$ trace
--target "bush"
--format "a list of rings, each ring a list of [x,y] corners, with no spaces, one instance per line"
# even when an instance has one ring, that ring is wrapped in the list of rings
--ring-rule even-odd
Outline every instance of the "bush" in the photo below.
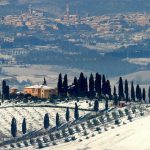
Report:
[[[82,142],[84,140],[80,139],[79,138],[79,142]]]
[[[75,126],[75,128],[77,132],[81,132],[80,128],[77,126]]]
[[[83,133],[84,136],[88,135],[89,133],[85,130]]]
[[[14,144],[10,144],[10,147],[15,148]]]
[[[51,141],[54,141],[54,135],[52,134],[49,135]]]
[[[102,129],[100,127],[96,127],[96,131],[100,131]]]
[[[105,119],[104,116],[102,116],[100,117],[100,121],[103,125],[105,123]]]
[[[70,142],[69,138],[65,138],[65,142]]]
[[[86,129],[85,126],[85,124],[83,122],[81,125],[84,131]]]
[[[99,121],[97,119],[93,119],[93,122],[95,126],[98,126],[99,125]]]
[[[124,115],[123,111],[122,110],[118,110],[120,117],[123,117]]]
[[[76,140],[76,137],[74,136],[72,137],[71,138],[72,141]]]
[[[16,146],[20,148],[21,146],[21,144],[20,143],[15,144],[18,145]]]
[[[27,148],[29,145],[27,141],[23,141],[24,144]]]
[[[38,148],[43,148],[44,147],[42,142],[40,141],[38,141]]]
[[[30,144],[33,145],[35,144],[35,139],[30,139]]]
[[[51,143],[54,145],[57,145],[57,143],[55,142]]]
[[[87,137],[86,135],[86,139],[89,139],[88,135]]]
[[[87,122],[88,128],[92,128],[93,126],[93,125],[89,119]]]
[[[63,128],[62,133],[63,137],[67,137],[68,135],[67,131],[64,129]]]
[[[130,115],[128,115],[128,120],[130,120],[131,121],[133,117]]]
[[[58,131],[55,135],[57,139],[60,139],[61,137],[60,133]]]
[[[44,143],[50,142],[49,141],[48,137],[43,137],[43,139]]]
[[[118,125],[122,122],[118,119],[116,119],[115,122],[116,125]]]
[[[74,134],[74,132],[72,128],[68,128],[69,134],[72,135]]]
[[[129,114],[129,110],[127,109],[125,109],[125,114],[128,115]]]

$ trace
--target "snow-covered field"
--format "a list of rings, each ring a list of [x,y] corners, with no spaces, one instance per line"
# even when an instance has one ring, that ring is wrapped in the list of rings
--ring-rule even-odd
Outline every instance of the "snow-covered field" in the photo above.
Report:
[[[58,112],[60,116],[61,123],[65,123],[65,117],[66,109],[60,108],[39,107],[38,107],[12,107],[8,108],[0,108],[0,129],[0,133],[4,134],[3,138],[10,137],[11,137],[10,132],[10,127],[12,118],[15,117],[17,121],[18,129],[18,135],[21,135],[21,127],[23,119],[24,118],[26,118],[27,124],[27,126],[28,132],[36,130],[41,130],[39,129],[43,128],[43,119],[45,114],[48,113],[50,118],[50,126],[53,127],[55,126],[55,121],[56,113]],[[74,109],[70,110],[70,116],[71,116],[70,120],[74,120]],[[85,115],[85,112],[83,111],[79,111],[80,115]]]
[[[108,131],[101,134],[98,134],[94,137],[89,138],[91,139],[85,139],[81,142],[75,141],[77,142],[71,142],[66,144],[61,144],[57,146],[43,149],[44,150],[64,150],[62,149],[69,150],[99,150],[97,149],[104,150],[149,150],[150,148],[150,141],[149,143],[150,135],[150,116],[149,116],[142,118],[134,121],[134,122],[129,123],[120,127],[116,127],[115,129],[108,130]]]

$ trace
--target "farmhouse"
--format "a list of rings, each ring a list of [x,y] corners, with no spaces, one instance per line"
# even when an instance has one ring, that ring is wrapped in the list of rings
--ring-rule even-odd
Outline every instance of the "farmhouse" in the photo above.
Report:
[[[50,87],[46,85],[32,85],[34,86],[25,87],[24,89],[24,93],[28,94],[32,94],[30,95],[40,98],[48,98],[53,95],[56,95],[57,93],[57,89],[53,89]]]

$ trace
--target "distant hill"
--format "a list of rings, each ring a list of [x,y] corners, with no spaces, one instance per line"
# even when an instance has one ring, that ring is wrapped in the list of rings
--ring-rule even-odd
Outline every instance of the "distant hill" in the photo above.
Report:
[[[79,14],[86,15],[87,13],[91,15],[98,15],[107,14],[118,13],[137,12],[149,12],[150,10],[150,5],[149,0],[41,0],[9,0],[9,7],[8,5],[2,8],[1,9],[5,11],[8,11],[6,8],[14,8],[10,10],[8,10],[13,12],[13,10],[14,9],[14,11],[18,11],[19,10],[18,7],[18,5],[21,11],[21,8],[27,8],[28,5],[31,4],[35,7],[43,9],[53,16],[59,16],[65,12],[65,8],[67,1],[70,5],[70,8],[73,13],[78,12]],[[12,7],[15,5],[17,7]]]

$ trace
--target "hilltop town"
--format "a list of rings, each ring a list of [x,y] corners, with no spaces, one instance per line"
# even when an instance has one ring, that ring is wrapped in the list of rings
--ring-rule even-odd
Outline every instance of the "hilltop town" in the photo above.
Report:
[[[62,43],[59,41],[71,43],[72,50],[75,46],[87,48],[85,49],[89,50],[95,50],[101,53],[106,53],[110,52],[115,51],[124,47],[126,48],[133,45],[133,46],[138,45],[142,43],[145,44],[144,40],[149,39],[150,25],[150,14],[146,13],[134,13],[120,14],[97,16],[81,16],[76,13],[71,12],[69,5],[68,3],[66,6],[66,13],[64,10],[64,14],[58,18],[54,18],[50,17],[42,10],[38,10],[33,8],[29,4],[29,9],[25,12],[20,13],[20,15],[9,15],[1,17],[0,22],[1,29],[0,34],[0,41],[1,45],[0,52],[1,53],[0,60],[1,64],[7,63],[12,64],[17,64],[26,63],[22,58],[18,59],[24,55],[30,55],[31,51],[35,53],[42,51],[42,53],[49,51],[59,53],[63,50],[61,46]],[[70,52],[69,55],[74,55],[79,52]],[[130,54],[126,54],[126,57],[130,57]],[[33,63],[32,61],[28,63]]]

